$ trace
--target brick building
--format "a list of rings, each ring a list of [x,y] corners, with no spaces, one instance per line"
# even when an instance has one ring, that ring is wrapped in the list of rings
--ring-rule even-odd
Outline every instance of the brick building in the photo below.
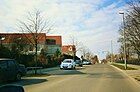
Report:
[[[52,54],[56,53],[56,52],[58,49],[61,53],[62,51],[62,37],[60,36],[47,36],[46,39],[47,53],[48,54]]]
[[[65,45],[63,46],[62,47],[62,53],[65,54],[73,56],[73,55],[76,50],[75,46],[73,45]]]
[[[36,40],[38,44],[37,45],[37,53],[39,54],[43,48],[45,52],[45,53],[49,54],[53,54],[55,53],[57,49],[61,52],[62,40],[61,36],[46,36],[46,34],[44,33],[38,33],[40,34],[32,33],[0,33],[0,35],[1,45],[2,45],[10,49],[10,50],[14,49],[18,49],[20,50],[22,54],[34,54],[36,49],[35,50],[35,46]]]

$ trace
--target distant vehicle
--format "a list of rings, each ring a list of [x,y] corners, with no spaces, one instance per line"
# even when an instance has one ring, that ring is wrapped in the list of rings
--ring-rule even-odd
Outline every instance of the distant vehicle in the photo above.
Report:
[[[82,67],[83,65],[82,61],[80,60],[75,60],[76,66],[78,66]]]
[[[60,69],[75,69],[76,64],[73,59],[65,59],[61,62]]]
[[[5,81],[12,80],[16,80],[17,81],[22,79],[20,78],[26,74],[26,69],[24,65],[20,64],[17,63],[16,60],[12,59],[0,58],[0,82]]]
[[[89,60],[83,60],[83,65],[90,65],[91,63],[91,61]]]

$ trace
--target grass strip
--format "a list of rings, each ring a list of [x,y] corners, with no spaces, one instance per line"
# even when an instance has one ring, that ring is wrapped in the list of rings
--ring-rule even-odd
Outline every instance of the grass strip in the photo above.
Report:
[[[125,66],[124,65],[116,64],[115,63],[113,64],[112,65],[117,67],[123,70],[134,70],[138,70],[138,69],[127,66],[127,69],[125,69]]]

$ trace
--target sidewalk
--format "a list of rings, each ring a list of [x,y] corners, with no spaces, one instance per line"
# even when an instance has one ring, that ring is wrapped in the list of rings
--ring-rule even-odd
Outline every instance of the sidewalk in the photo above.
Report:
[[[138,70],[120,70],[122,71],[128,75],[130,77],[136,80],[137,80],[137,81],[140,85],[140,65],[137,65],[127,64],[128,67],[136,68]],[[124,64],[117,63],[117,64],[124,65]]]
[[[139,69],[137,70],[124,70],[128,75],[137,80],[140,82],[140,65],[136,65],[128,64],[128,66],[134,68]]]

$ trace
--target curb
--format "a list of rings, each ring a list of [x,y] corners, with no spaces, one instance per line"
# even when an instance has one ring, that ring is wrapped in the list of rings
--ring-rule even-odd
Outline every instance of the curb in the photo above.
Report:
[[[40,72],[46,72],[53,71],[59,69],[59,67],[53,67],[49,68],[46,68],[37,70]],[[33,71],[31,70],[26,72],[28,73],[26,74],[34,73],[34,69]]]
[[[43,72],[43,70],[47,71],[51,71],[59,69],[59,67],[54,67],[50,68],[42,69]]]

